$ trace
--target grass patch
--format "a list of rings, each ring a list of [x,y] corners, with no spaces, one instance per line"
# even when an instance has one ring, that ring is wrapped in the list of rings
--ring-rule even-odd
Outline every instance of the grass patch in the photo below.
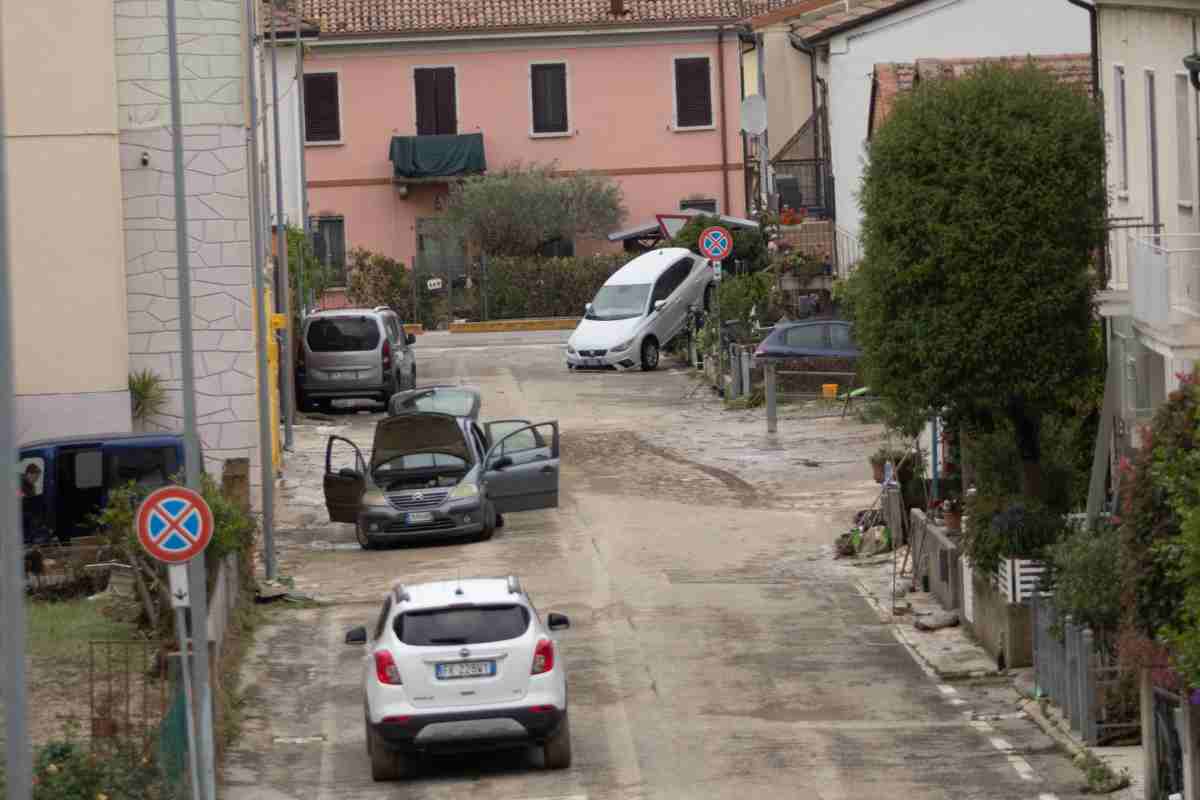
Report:
[[[222,758],[226,751],[236,745],[241,736],[247,702],[246,693],[241,685],[240,670],[243,661],[254,639],[254,632],[263,614],[254,603],[252,592],[243,591],[242,600],[226,633],[225,644],[218,667],[223,678],[220,682],[215,697],[214,737],[216,741],[218,759]]]
[[[136,638],[136,625],[107,617],[103,602],[80,599],[60,602],[34,602],[27,607],[27,637],[28,653],[37,658],[52,658],[86,664],[88,654],[87,642],[91,640],[128,640]]]
[[[1108,794],[1129,786],[1131,782],[1131,777],[1129,771],[1123,768],[1118,774],[1106,763],[1089,751],[1085,751],[1075,759],[1076,766],[1084,772],[1088,784],[1083,789],[1083,793],[1100,794]]]

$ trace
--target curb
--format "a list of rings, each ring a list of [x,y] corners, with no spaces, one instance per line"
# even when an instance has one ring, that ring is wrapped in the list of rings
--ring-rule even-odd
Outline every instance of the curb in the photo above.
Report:
[[[548,331],[573,330],[579,324],[579,318],[539,318],[533,319],[499,320],[483,322],[472,322],[452,323],[449,328],[450,333],[484,333],[522,331]]]

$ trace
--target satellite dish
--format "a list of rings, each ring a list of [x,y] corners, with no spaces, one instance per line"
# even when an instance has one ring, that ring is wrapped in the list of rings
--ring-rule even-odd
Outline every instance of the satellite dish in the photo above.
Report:
[[[756,94],[746,97],[741,103],[741,131],[756,136],[763,134],[767,128],[767,108],[765,100],[761,95]]]

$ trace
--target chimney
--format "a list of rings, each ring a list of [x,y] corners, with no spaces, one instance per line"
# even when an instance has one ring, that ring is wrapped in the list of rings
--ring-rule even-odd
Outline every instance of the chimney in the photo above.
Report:
[[[611,0],[611,14],[617,17],[625,16],[626,12],[624,0]]]

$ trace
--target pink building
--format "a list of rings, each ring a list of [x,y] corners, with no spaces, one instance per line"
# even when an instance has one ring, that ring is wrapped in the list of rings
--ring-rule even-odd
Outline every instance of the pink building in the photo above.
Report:
[[[305,0],[305,16],[320,23],[321,34],[305,64],[306,160],[310,207],[321,234],[319,241],[335,261],[347,250],[358,245],[412,263],[437,264],[461,258],[461,246],[430,236],[427,220],[437,217],[451,181],[484,162],[493,169],[515,162],[556,163],[559,170],[601,172],[622,183],[630,224],[687,207],[746,214],[745,153],[738,122],[743,86],[737,21],[785,3],[775,0]],[[579,242],[580,252],[615,245]]]

